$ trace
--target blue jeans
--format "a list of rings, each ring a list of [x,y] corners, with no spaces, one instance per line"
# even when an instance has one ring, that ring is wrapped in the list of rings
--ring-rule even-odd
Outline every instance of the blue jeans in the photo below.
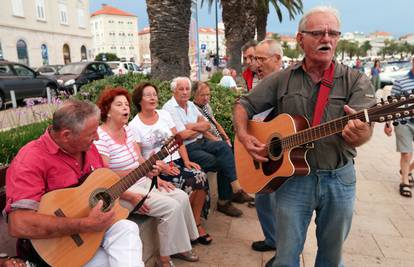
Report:
[[[299,266],[299,256],[303,249],[307,231],[313,212],[316,211],[316,233],[318,248],[315,265],[319,267],[324,267],[343,266],[341,255],[343,244],[349,232],[351,227],[355,196],[356,180],[355,171],[352,161],[346,165],[336,170],[319,170],[313,171],[309,176],[295,176],[288,180],[276,193],[276,230],[277,254],[272,266],[275,267],[287,266],[294,267]]]
[[[217,172],[217,176],[218,198],[221,200],[231,200],[233,192],[232,193],[231,183],[237,179],[236,176],[235,165],[233,152],[226,142],[222,141],[211,141],[204,138],[187,145],[186,146],[190,160],[200,165],[204,172]]]
[[[267,193],[256,193],[255,198],[255,205],[259,221],[265,238],[264,242],[269,246],[276,247],[275,236],[275,207],[274,209],[275,201],[275,192],[269,194]]]

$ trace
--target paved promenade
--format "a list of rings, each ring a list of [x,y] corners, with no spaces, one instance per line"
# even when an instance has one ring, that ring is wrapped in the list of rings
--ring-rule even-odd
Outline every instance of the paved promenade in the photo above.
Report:
[[[345,244],[343,255],[346,267],[376,267],[380,266],[405,267],[414,266],[414,200],[401,197],[398,192],[399,176],[399,155],[395,151],[395,137],[388,138],[383,134],[383,124],[377,124],[373,137],[370,142],[359,148],[356,160],[357,176],[357,195],[352,230]],[[207,229],[214,239],[213,243],[209,246],[196,245],[194,249],[200,257],[200,263],[190,263],[173,259],[177,267],[195,266],[200,267],[228,267],[232,266],[249,267],[262,267],[272,256],[271,252],[261,253],[253,251],[250,247],[252,241],[264,239],[254,208],[249,208],[245,205],[237,205],[245,211],[243,217],[232,219],[214,210],[205,224]],[[307,267],[314,265],[316,251],[315,224],[311,222],[304,250],[301,259],[301,265]]]

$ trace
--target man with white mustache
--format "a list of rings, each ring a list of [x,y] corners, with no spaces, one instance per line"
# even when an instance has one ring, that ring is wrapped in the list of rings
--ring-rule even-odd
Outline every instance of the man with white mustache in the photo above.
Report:
[[[340,35],[340,21],[338,11],[332,7],[319,6],[307,11],[300,21],[296,38],[305,55],[302,62],[279,72],[271,74],[260,82],[250,94],[241,97],[235,105],[233,118],[236,132],[240,141],[255,160],[262,162],[269,161],[265,145],[247,131],[247,120],[270,107],[275,107],[277,114],[285,113],[304,116],[315,126],[371,106],[375,103],[374,90],[367,76],[339,63],[334,60],[335,51]],[[306,157],[311,171],[306,175],[293,175],[276,191],[275,198],[276,238],[277,252],[274,258],[265,265],[274,267],[287,266],[293,267],[300,266],[299,256],[303,249],[308,227],[315,211],[316,234],[318,247],[315,266],[343,266],[341,250],[344,242],[350,230],[355,199],[355,190],[356,178],[353,159],[356,155],[355,148],[367,142],[372,135],[373,128],[369,124],[353,118],[344,127],[341,134],[336,134],[314,142],[314,148],[309,150]]]

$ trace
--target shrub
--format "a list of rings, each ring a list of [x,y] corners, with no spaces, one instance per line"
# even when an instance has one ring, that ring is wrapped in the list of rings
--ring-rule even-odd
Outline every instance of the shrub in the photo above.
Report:
[[[0,166],[9,164],[10,162],[17,153],[22,146],[35,139],[42,135],[47,127],[51,123],[48,119],[47,121],[40,122],[16,128],[6,131],[0,133]]]
[[[222,72],[221,71],[217,71],[213,73],[210,79],[210,83],[216,84],[220,83],[220,81],[223,76]]]

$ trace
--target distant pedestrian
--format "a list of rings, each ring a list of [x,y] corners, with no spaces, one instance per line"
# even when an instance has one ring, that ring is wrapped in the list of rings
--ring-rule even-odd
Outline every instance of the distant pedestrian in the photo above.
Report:
[[[371,81],[374,87],[375,91],[381,88],[380,76],[379,75],[381,71],[380,68],[380,62],[377,58],[374,62],[374,65],[371,70]]]
[[[222,72],[223,76],[220,81],[219,85],[226,88],[232,89],[236,89],[237,87],[236,83],[232,76],[231,77],[231,72],[229,69],[225,68]]]
[[[255,58],[255,48],[257,44],[257,41],[253,40],[251,40],[245,44],[242,48],[243,60],[243,64],[244,64],[246,68],[242,74],[243,77],[246,83],[247,91],[249,91],[258,83],[259,79],[256,70],[257,72],[257,66]]]

